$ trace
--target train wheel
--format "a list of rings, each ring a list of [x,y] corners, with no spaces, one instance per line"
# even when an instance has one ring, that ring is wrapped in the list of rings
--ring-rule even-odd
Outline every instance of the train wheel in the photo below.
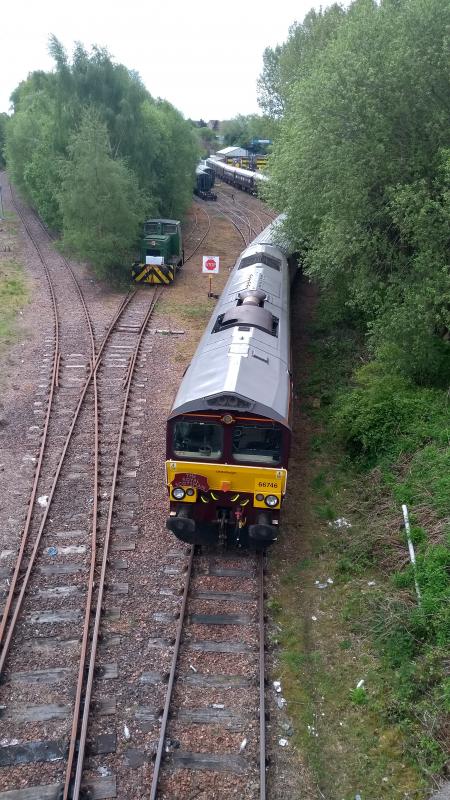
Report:
[[[225,548],[227,541],[227,524],[226,515],[223,511],[219,520],[218,543],[221,548]]]

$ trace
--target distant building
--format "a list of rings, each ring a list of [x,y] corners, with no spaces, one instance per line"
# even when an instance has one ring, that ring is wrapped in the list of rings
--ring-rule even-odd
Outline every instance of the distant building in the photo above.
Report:
[[[220,121],[218,120],[209,120],[207,124],[207,127],[216,132],[219,130],[220,126]]]
[[[217,156],[224,159],[237,159],[248,156],[248,151],[243,148],[236,146],[230,146],[225,148],[224,148],[217,152]]]

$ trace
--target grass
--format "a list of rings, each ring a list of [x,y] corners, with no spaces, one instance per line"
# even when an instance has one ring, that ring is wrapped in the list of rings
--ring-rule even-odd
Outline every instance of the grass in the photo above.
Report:
[[[311,769],[320,796],[332,800],[354,800],[356,793],[366,800],[421,800],[429,796],[430,789],[445,764],[445,712],[449,708],[450,690],[445,674],[449,622],[448,477],[448,410],[443,393],[408,386],[408,397],[395,398],[396,381],[384,375],[382,387],[377,381],[353,382],[354,370],[367,359],[356,334],[341,327],[334,333],[323,324],[310,332],[315,347],[299,352],[295,392],[304,402],[297,418],[281,541],[272,555],[272,568],[277,577],[268,607],[275,624],[279,671],[298,750]],[[422,607],[418,606],[402,521],[401,504],[408,500],[417,554],[418,579],[422,590]],[[340,428],[335,417],[346,407],[346,424]],[[398,413],[394,443],[390,414]],[[351,527],[335,524],[338,517],[350,521]],[[345,434],[352,427],[352,441],[348,448]],[[383,412],[389,416],[383,439]],[[375,441],[372,453],[363,448]],[[359,392],[356,405],[352,406],[355,391]]]
[[[16,216],[6,211],[4,219],[0,221],[0,355],[4,354],[8,349],[19,337],[18,317],[29,298],[29,289],[25,275],[17,256],[17,238],[18,222]],[[5,375],[5,368],[2,373]]]
[[[3,350],[15,340],[17,336],[17,316],[28,300],[28,291],[25,278],[21,266],[14,260],[0,260],[0,349]]]

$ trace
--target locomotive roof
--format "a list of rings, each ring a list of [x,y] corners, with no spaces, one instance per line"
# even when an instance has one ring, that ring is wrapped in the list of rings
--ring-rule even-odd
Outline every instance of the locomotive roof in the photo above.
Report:
[[[150,218],[146,220],[145,219],[145,223],[153,222],[158,223],[170,223],[178,225],[180,224],[180,220],[164,218]]]
[[[289,303],[290,278],[285,249],[273,242],[277,224],[272,224],[247,248],[241,253],[218,302],[195,354],[184,376],[169,417],[189,412],[225,410],[258,414],[288,426],[290,391]],[[241,301],[251,295],[249,306]],[[263,308],[254,304],[264,298]]]
[[[265,174],[257,171],[250,170],[232,165],[213,157],[209,157],[206,163],[212,166],[212,168],[216,167],[217,169],[232,173],[236,173],[243,176],[256,179],[256,180],[267,181],[269,177]]]

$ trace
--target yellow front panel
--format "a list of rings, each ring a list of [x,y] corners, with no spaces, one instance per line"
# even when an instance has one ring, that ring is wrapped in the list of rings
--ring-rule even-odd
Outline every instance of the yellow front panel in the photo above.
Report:
[[[183,477],[177,479],[177,485],[187,486],[189,485],[209,491],[220,491],[256,494],[260,493],[265,495],[270,494],[276,495],[280,499],[286,492],[287,470],[267,467],[231,465],[214,463],[210,464],[197,462],[167,461],[166,466],[167,484],[171,485],[175,480],[177,475]],[[255,507],[265,507],[264,500],[260,501],[254,500]]]

